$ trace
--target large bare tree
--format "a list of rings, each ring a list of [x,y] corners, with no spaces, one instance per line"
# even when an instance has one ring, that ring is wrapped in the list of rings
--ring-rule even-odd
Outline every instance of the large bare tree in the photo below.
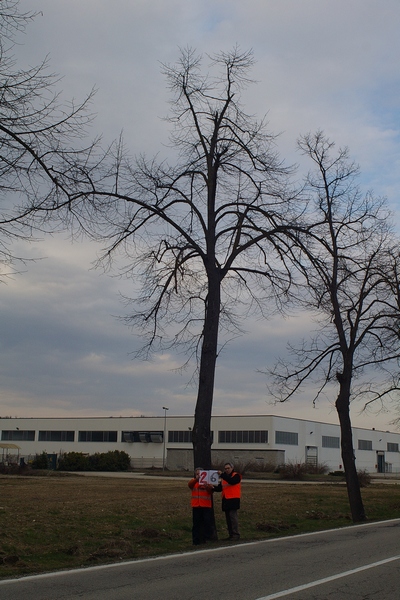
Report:
[[[171,162],[142,158],[130,162],[121,142],[113,148],[114,162],[92,170],[79,164],[72,175],[77,191],[69,200],[67,217],[79,219],[95,238],[105,242],[103,260],[124,260],[123,274],[132,278],[138,292],[129,322],[146,336],[145,352],[181,348],[186,354],[185,362],[198,358],[198,389],[192,438],[195,463],[207,468],[211,466],[211,438],[210,425],[220,333],[224,331],[227,337],[237,335],[246,312],[271,310],[271,297],[281,302],[288,292],[291,281],[291,271],[287,263],[291,254],[291,244],[288,239],[294,223],[299,226],[300,201],[294,199],[288,185],[289,170],[283,166],[276,152],[274,136],[268,133],[264,122],[259,122],[244,112],[240,102],[242,88],[249,83],[249,73],[253,60],[252,53],[236,49],[210,58],[209,73],[203,75],[201,58],[190,49],[182,50],[177,64],[163,66],[171,94]]]
[[[53,227],[44,215],[49,215],[60,203],[60,198],[66,198],[65,192],[59,184],[60,176],[55,173],[65,173],[69,170],[71,162],[75,163],[78,155],[83,162],[93,150],[93,145],[86,149],[77,147],[76,143],[85,133],[85,127],[92,118],[87,110],[91,95],[80,105],[62,103],[56,91],[58,78],[49,71],[46,59],[36,66],[24,68],[17,64],[14,55],[14,46],[18,35],[22,35],[27,24],[34,18],[34,14],[21,11],[19,0],[3,0],[0,4],[0,263],[3,267],[3,275],[18,258],[13,250],[12,241],[32,239],[39,231]],[[41,211],[45,205],[47,213]]]
[[[299,144],[300,150],[313,161],[315,168],[308,176],[306,189],[313,200],[307,218],[309,225],[308,234],[302,247],[305,287],[297,299],[298,304],[314,314],[320,326],[318,332],[297,349],[290,347],[297,358],[292,365],[283,360],[274,368],[275,392],[279,388],[279,401],[285,401],[303,386],[306,380],[314,378],[319,385],[315,400],[328,386],[335,384],[338,388],[336,403],[341,432],[341,449],[352,517],[355,522],[365,520],[365,513],[355,463],[350,413],[351,401],[361,397],[365,404],[381,399],[394,391],[393,385],[388,385],[387,378],[382,377],[383,371],[396,373],[400,354],[399,339],[392,336],[390,345],[385,342],[391,329],[398,321],[395,290],[397,285],[390,272],[394,273],[391,257],[396,241],[392,233],[388,210],[383,200],[374,198],[371,193],[361,194],[358,182],[358,167],[350,160],[347,148],[334,151],[334,144],[328,140],[322,132],[300,138]]]

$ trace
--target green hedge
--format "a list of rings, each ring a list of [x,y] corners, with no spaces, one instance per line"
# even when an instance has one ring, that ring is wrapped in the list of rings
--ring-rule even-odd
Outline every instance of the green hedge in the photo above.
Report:
[[[50,461],[46,452],[45,451],[40,454],[36,454],[35,458],[32,461],[31,465],[33,469],[49,469],[50,467]]]
[[[57,469],[63,471],[127,471],[130,467],[130,457],[126,452],[117,450],[104,453],[97,453],[93,455],[87,455],[82,453],[74,452],[66,453],[59,459]]]

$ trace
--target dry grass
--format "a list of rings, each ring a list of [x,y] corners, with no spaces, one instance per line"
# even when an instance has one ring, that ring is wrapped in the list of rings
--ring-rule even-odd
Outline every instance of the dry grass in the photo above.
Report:
[[[186,480],[161,479],[156,477],[151,480],[108,477],[85,477],[72,475],[64,477],[0,477],[0,526],[2,534],[0,545],[0,577],[5,577],[82,566],[191,550],[191,523],[190,494]],[[318,485],[244,482],[240,521],[242,539],[247,540],[312,531],[351,524],[346,491],[344,485]],[[400,485],[375,485],[364,490],[363,495],[368,517],[375,520],[400,516]],[[217,528],[221,539],[226,536],[224,516],[220,509],[220,497],[215,499]]]

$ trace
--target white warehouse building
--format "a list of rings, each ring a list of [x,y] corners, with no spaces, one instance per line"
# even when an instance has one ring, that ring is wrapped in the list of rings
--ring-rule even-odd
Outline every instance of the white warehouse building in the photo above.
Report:
[[[153,417],[37,418],[0,418],[0,445],[3,462],[24,459],[27,463],[37,455],[45,452],[55,460],[59,456],[72,451],[93,454],[116,450],[124,451],[130,456],[132,468],[166,468],[170,470],[193,470],[193,461],[191,439],[194,418],[189,416],[167,416],[166,410],[164,416]],[[339,425],[285,417],[266,415],[250,415],[246,416],[213,416],[211,422],[213,440],[212,456],[215,465],[228,460],[238,465],[253,462],[278,465],[286,462],[324,464],[332,471],[342,470]],[[353,427],[353,439],[357,469],[365,469],[372,473],[400,472],[400,433]]]

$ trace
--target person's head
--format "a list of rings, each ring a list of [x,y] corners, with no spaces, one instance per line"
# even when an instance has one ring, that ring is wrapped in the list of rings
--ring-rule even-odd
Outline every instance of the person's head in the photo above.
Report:
[[[204,470],[202,467],[196,467],[194,473],[195,473],[195,477],[198,478],[200,476],[200,472]]]
[[[232,463],[228,462],[224,464],[224,472],[228,474],[229,476],[232,473],[233,469],[234,468]]]

